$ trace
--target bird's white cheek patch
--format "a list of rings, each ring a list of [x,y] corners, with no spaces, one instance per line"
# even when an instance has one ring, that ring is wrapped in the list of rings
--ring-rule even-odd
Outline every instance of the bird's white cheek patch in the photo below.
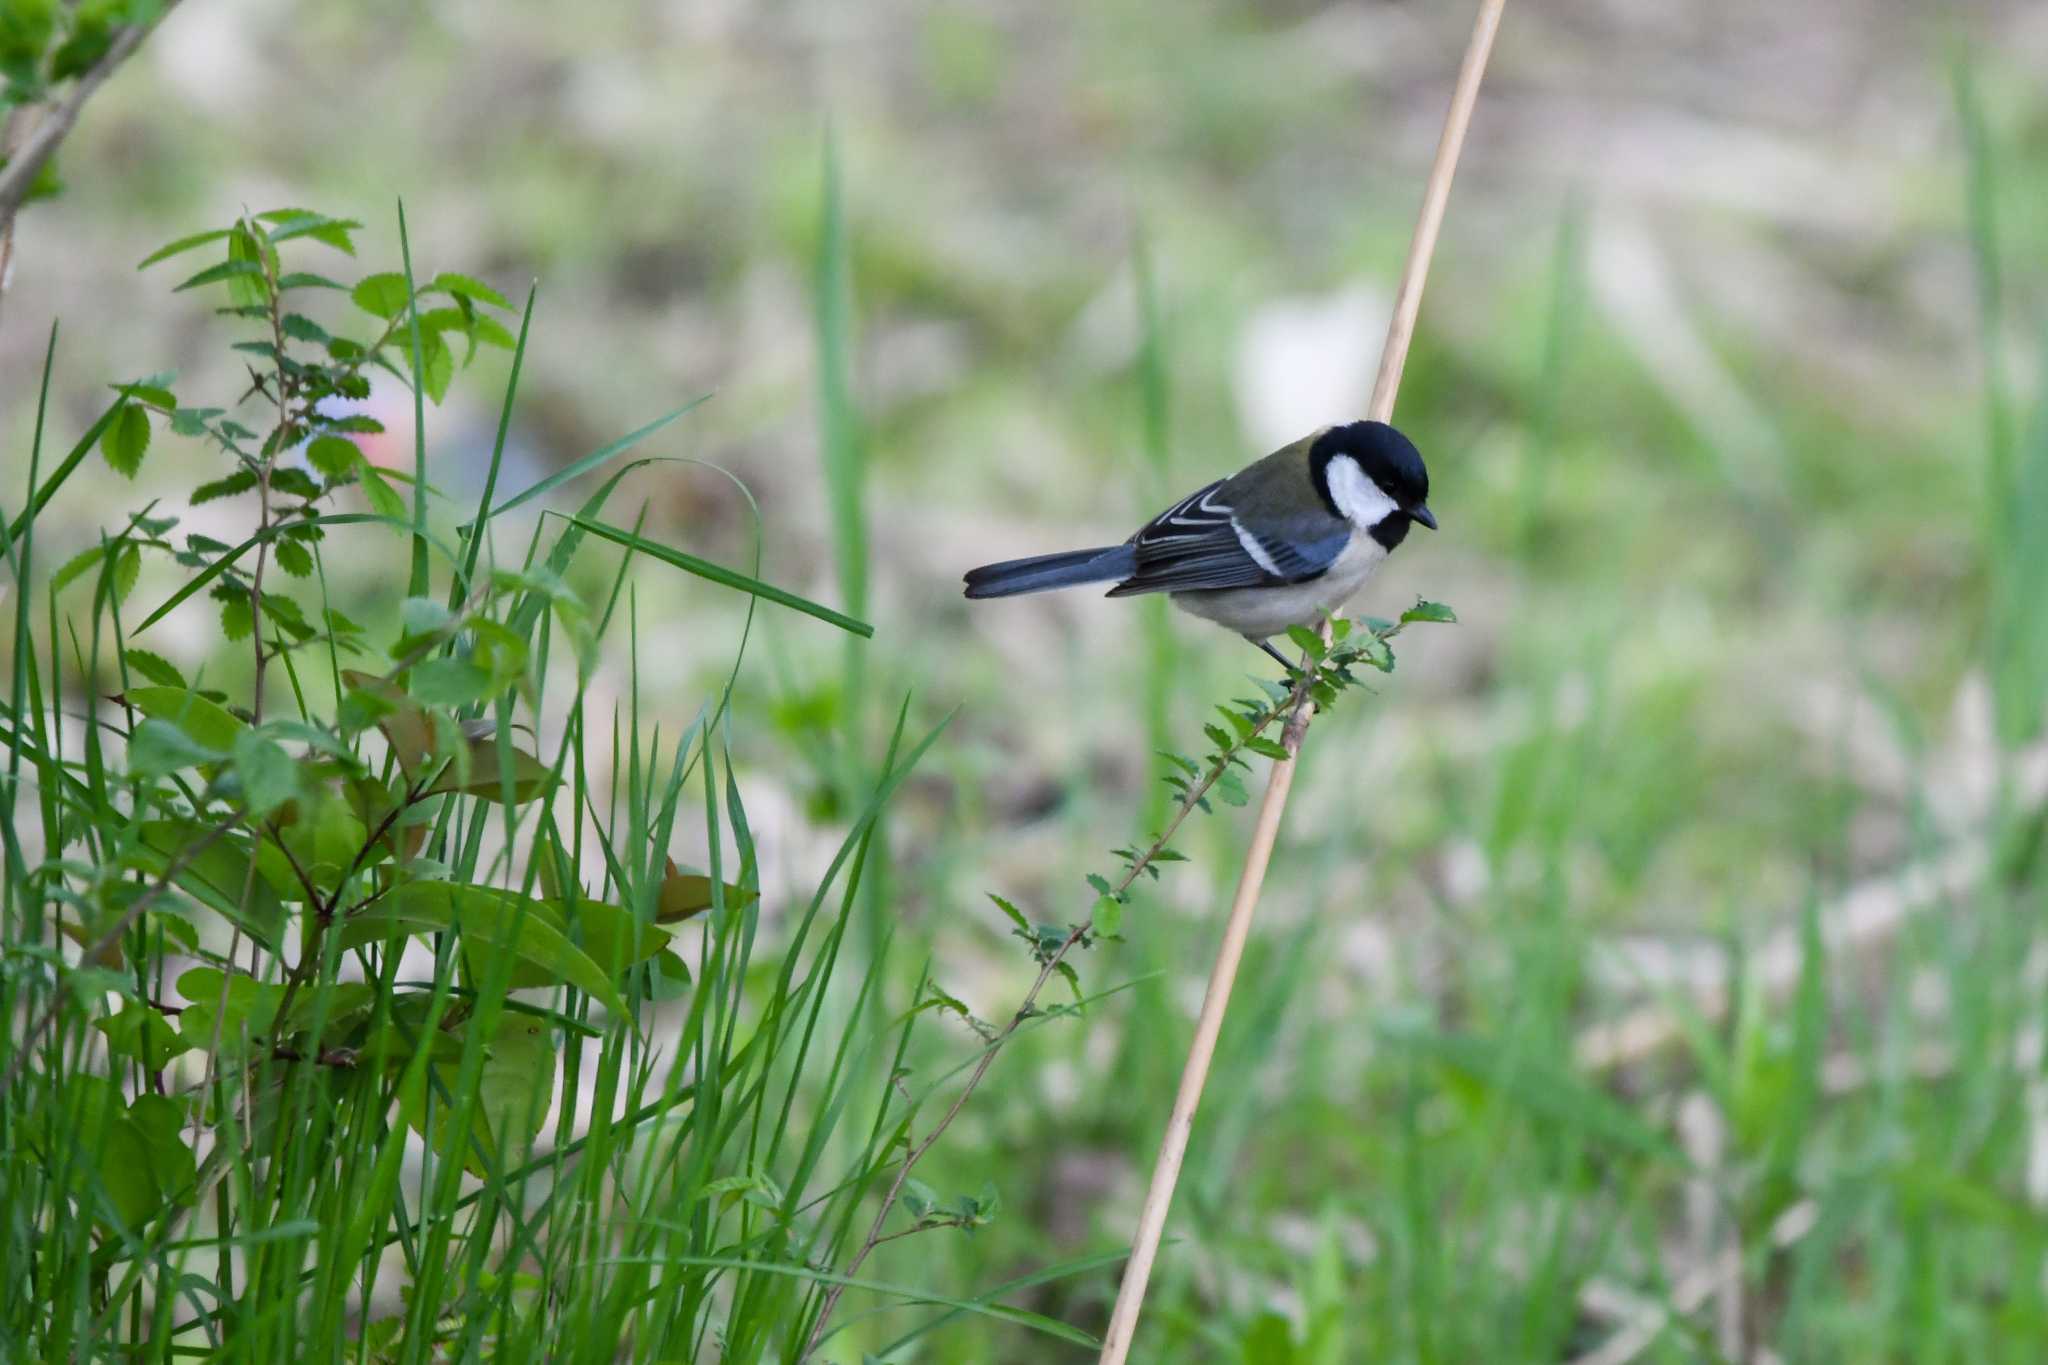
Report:
[[[1271,555],[1256,536],[1245,530],[1234,516],[1230,524],[1246,554],[1263,570],[1269,574],[1280,576],[1280,570]]]
[[[1360,528],[1371,529],[1399,506],[1365,474],[1355,459],[1347,455],[1337,455],[1330,460],[1325,471],[1332,499],[1347,519]]]

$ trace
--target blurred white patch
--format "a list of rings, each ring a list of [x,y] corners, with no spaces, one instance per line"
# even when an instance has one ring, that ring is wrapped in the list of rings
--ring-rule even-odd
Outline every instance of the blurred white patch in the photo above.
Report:
[[[1321,426],[1363,416],[1390,307],[1386,294],[1367,284],[1357,283],[1331,294],[1276,299],[1261,308],[1248,320],[1238,344],[1233,380],[1242,426],[1258,451],[1278,448]]]
[[[234,114],[256,108],[270,93],[265,82],[252,76],[271,70],[271,63],[259,52],[256,40],[262,29],[256,18],[264,7],[241,0],[227,0],[215,4],[179,6],[140,49],[153,61],[164,84],[192,105],[215,115]]]
[[[1664,249],[1641,219],[1620,210],[1602,215],[1592,235],[1588,255],[1592,288],[1604,313],[1632,347],[1638,362],[1709,446],[1730,481],[1753,490],[1777,484],[1785,455],[1774,428],[1698,330]]]
[[[1062,353],[1091,373],[1119,369],[1134,362],[1141,340],[1136,276],[1128,263],[1118,268],[1073,319]]]

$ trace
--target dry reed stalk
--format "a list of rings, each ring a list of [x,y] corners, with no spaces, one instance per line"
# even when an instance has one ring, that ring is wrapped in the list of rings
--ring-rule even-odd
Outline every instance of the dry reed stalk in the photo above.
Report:
[[[1299,750],[1313,712],[1306,699],[1289,719],[1282,741],[1290,757],[1274,762],[1201,1010],[1189,1056],[1165,1131],[1098,1365],[1124,1365],[1133,1340],[1145,1292],[1264,877],[1281,824]],[[1398,289],[1367,415],[1375,421],[1390,420],[1453,176],[1506,0],[1483,0],[1460,70]]]

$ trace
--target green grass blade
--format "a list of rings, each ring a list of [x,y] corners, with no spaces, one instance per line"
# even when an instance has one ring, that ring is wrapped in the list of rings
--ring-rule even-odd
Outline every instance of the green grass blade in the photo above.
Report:
[[[865,638],[872,638],[873,626],[755,578],[671,548],[615,527],[579,516],[568,519],[579,529],[692,574],[798,611]]]

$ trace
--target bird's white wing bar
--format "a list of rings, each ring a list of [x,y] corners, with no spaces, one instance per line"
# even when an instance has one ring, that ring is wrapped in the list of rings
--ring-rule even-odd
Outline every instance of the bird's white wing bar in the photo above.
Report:
[[[1286,576],[1265,546],[1257,536],[1247,531],[1234,516],[1230,520],[1230,525],[1245,553],[1265,572],[1277,578]]]

